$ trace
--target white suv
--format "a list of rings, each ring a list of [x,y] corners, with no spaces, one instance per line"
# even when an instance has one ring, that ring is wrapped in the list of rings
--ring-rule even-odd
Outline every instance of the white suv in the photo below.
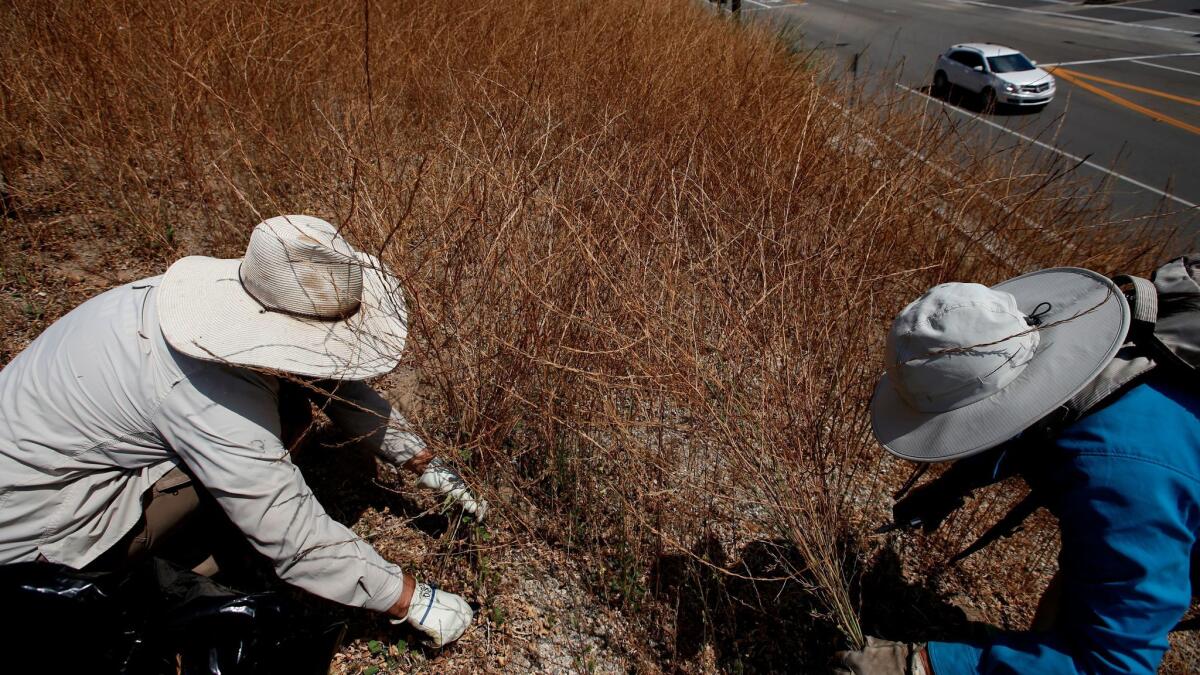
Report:
[[[1019,106],[1044,106],[1052,100],[1055,92],[1055,79],[1016,49],[988,43],[966,43],[953,46],[937,57],[932,89],[936,95],[946,95],[950,84],[981,95],[985,109],[994,109],[997,104],[1009,104]]]

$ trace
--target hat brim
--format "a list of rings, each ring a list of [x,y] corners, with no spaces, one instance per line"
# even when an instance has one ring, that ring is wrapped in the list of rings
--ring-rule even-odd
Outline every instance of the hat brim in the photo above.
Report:
[[[407,334],[407,313],[399,283],[374,256],[359,254],[363,267],[363,290],[359,311],[344,320],[322,321],[266,310],[243,289],[239,276],[240,259],[222,259],[199,256],[185,257],[175,262],[165,273],[158,291],[158,314],[164,337],[173,348],[196,359],[285,372],[305,376],[356,381],[388,373],[398,364]]]
[[[924,413],[911,407],[899,396],[886,373],[878,383],[871,400],[871,422],[876,439],[892,454],[911,461],[934,462],[954,460],[977,454],[1011,439],[1060,406],[1096,377],[1115,355],[1125,339],[1130,322],[1130,312],[1122,291],[1109,279],[1094,272],[1078,268],[1053,268],[1030,273],[998,284],[993,288],[1013,294],[1021,311],[1030,315],[1041,303],[1050,303],[1051,309],[1042,319],[1039,344],[1034,356],[1016,379],[992,396],[954,410],[938,413]]]

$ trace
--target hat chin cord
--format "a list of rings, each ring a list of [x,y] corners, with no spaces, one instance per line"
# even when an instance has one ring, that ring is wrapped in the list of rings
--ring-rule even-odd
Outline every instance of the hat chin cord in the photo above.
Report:
[[[1025,317],[1026,324],[1031,327],[1043,325],[1043,317],[1052,311],[1052,304],[1048,302],[1043,301],[1036,306],[1031,314]],[[1044,305],[1045,309],[1041,309]]]

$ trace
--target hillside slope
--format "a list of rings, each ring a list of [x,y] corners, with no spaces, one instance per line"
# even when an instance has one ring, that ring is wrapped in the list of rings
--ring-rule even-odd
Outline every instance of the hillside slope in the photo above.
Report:
[[[1095,203],[1061,166],[1032,164],[1018,150],[976,155],[963,167],[952,137],[888,99],[856,104],[823,79],[822,64],[788,51],[775,35],[715,18],[698,3],[625,0],[435,0],[417,3],[231,0],[74,2],[6,4],[1,10],[3,237],[0,241],[0,362],[6,362],[51,321],[99,289],[160,271],[182,254],[238,257],[252,225],[273,214],[310,213],[338,223],[403,279],[412,333],[401,371],[384,382],[431,445],[461,464],[495,506],[487,529],[444,522],[421,528],[434,505],[374,463],[334,462],[320,446],[299,455],[326,506],[399,563],[481,604],[480,621],[461,645],[441,652],[385,649],[412,635],[375,617],[358,615],[334,672],[566,670],[807,671],[822,665],[832,651],[869,633],[912,631],[910,607],[949,632],[971,630],[947,594],[969,588],[984,619],[1016,627],[1027,618],[1056,546],[1044,528],[1002,544],[997,559],[1041,561],[1000,577],[983,562],[929,577],[1007,496],[974,508],[938,538],[868,539],[909,468],[883,458],[867,434],[865,408],[890,316],[923,288],[949,279],[993,282],[1029,267],[1065,263],[1102,269],[1145,269],[1157,251],[1097,225]]]

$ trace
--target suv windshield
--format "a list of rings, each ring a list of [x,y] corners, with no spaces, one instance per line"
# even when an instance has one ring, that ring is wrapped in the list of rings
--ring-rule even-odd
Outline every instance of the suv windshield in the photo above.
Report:
[[[993,57],[989,57],[987,60],[991,71],[995,73],[1003,73],[1033,70],[1035,67],[1021,52]]]

